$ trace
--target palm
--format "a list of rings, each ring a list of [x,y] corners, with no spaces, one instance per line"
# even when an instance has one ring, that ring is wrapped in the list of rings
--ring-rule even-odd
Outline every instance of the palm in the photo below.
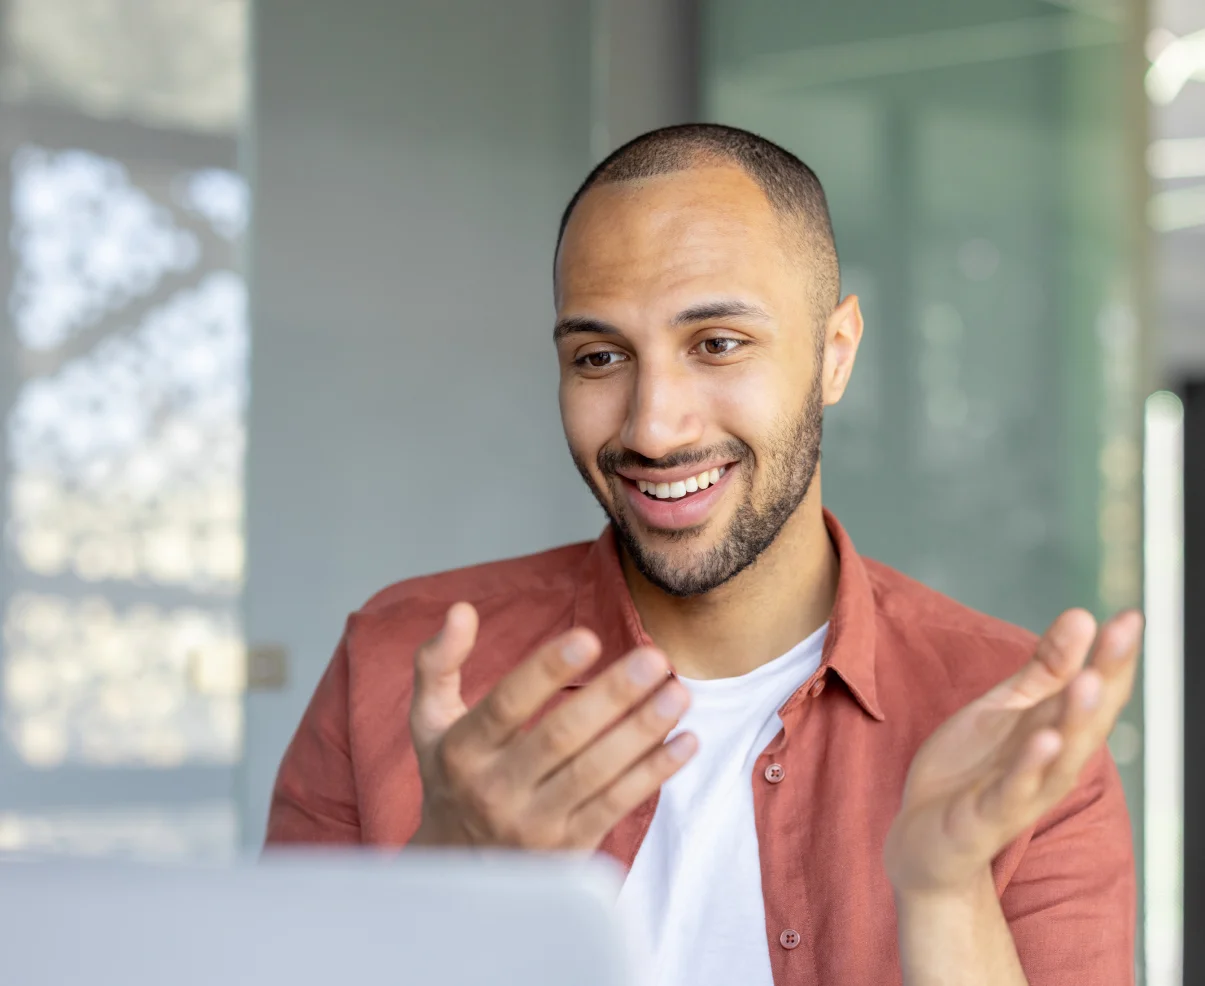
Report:
[[[928,738],[915,755],[906,782],[901,808],[888,835],[885,858],[889,874],[896,885],[925,889],[966,886],[996,854],[1067,794],[1088,757],[1100,745],[1128,696],[1132,681],[1141,622],[1123,615],[1105,627],[1098,638],[1090,669],[1082,670],[1096,628],[1088,616],[1074,611],[1061,617],[1044,638],[1033,661],[1008,680],[955,713]]]
[[[982,785],[983,779],[1004,766],[1010,750],[1018,741],[1018,726],[1022,719],[1021,711],[995,708],[983,698],[961,710],[939,728],[922,747],[913,762],[909,781],[911,798],[919,804],[945,798]]]
[[[1000,708],[986,696],[965,707],[948,720],[920,747],[910,767],[903,802],[892,832],[905,843],[898,848],[905,849],[908,843],[930,843],[939,839],[947,848],[942,868],[926,877],[951,882],[974,867],[982,832],[974,804],[985,788],[1005,771],[1028,734],[1022,727],[1026,713],[1020,709]]]

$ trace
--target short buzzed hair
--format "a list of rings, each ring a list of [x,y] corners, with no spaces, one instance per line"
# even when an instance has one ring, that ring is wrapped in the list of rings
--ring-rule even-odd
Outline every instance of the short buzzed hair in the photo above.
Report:
[[[585,193],[596,185],[633,181],[689,169],[698,165],[730,163],[739,167],[761,187],[772,208],[797,236],[805,255],[802,259],[815,278],[812,288],[813,300],[820,315],[825,319],[840,300],[840,271],[827,200],[819,178],[802,160],[780,146],[754,133],[726,125],[696,123],[664,127],[638,136],[610,154],[592,170],[570,200],[561,218],[554,257],[558,256],[564,233],[573,211]]]

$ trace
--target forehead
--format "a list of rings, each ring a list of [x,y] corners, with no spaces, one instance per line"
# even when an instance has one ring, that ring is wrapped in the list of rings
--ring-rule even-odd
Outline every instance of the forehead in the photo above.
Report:
[[[582,196],[567,225],[557,261],[556,303],[560,310],[625,299],[647,304],[655,297],[671,301],[674,295],[703,291],[744,291],[770,295],[788,274],[787,245],[782,223],[757,183],[740,169],[730,166],[698,167],[642,180],[598,185]]]

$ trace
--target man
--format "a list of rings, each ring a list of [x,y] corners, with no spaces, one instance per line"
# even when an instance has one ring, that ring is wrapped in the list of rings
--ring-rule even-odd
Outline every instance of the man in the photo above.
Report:
[[[1102,744],[1132,686],[1142,617],[1123,613],[1099,630],[1083,610],[1065,612],[1042,639],[969,610],[858,554],[838,522],[821,508],[819,457],[823,408],[839,400],[850,378],[863,327],[856,296],[840,299],[838,266],[824,194],[813,172],[785,150],[740,129],[695,124],[650,132],[615,152],[588,177],[565,211],[554,269],[561,412],[571,456],[612,522],[598,541],[388,587],[354,615],[281,766],[268,842],[602,849],[630,870],[619,902],[648,934],[654,983],[796,986],[1130,983],[1135,893],[1128,821],[1117,773]]]

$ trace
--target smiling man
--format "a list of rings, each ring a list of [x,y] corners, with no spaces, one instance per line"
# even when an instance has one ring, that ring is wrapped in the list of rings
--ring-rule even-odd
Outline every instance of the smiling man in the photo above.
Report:
[[[822,409],[838,401],[849,383],[863,327],[857,297],[843,298],[825,197],[813,172],[781,147],[733,127],[690,125],[651,132],[620,148],[590,174],[564,213],[554,270],[561,415],[572,459],[611,521],[598,541],[393,585],[355,613],[280,768],[268,842],[601,849],[629,870],[619,903],[648,936],[651,981],[666,986],[812,986],[1131,983],[1135,895],[1129,826],[1119,780],[1103,742],[1133,686],[1141,616],[1125,612],[1099,629],[1083,610],[1066,611],[1041,638],[972,611],[859,554],[820,498]]]

